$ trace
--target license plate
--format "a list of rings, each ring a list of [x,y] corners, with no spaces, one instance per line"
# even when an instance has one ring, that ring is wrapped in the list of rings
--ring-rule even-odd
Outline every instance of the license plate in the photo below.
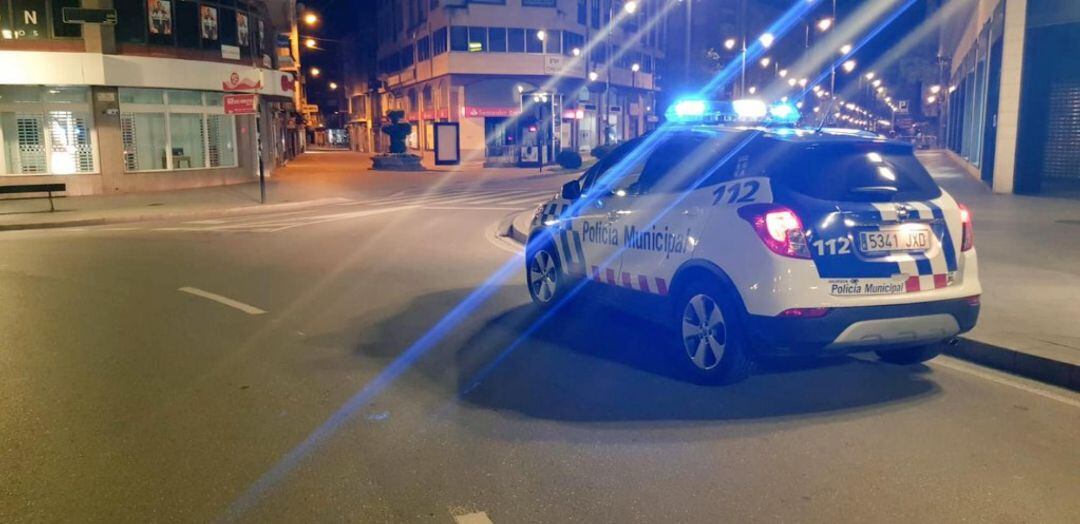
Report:
[[[859,234],[861,250],[868,253],[902,251],[920,251],[930,249],[932,232],[925,226],[905,226],[897,228],[884,228],[878,231],[863,231]]]

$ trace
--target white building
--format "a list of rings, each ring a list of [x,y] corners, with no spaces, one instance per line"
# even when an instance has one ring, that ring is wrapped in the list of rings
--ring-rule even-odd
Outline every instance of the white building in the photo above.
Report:
[[[292,135],[294,82],[292,74],[274,69],[276,34],[270,7],[286,14],[289,4],[227,0],[200,2],[165,0],[107,0],[96,4],[117,10],[117,25],[63,23],[62,8],[80,5],[72,0],[0,0],[0,184],[67,183],[69,195],[146,191],[247,182],[258,176],[257,129],[261,129],[265,165],[271,169],[296,151]],[[258,94],[261,124],[254,114],[238,114],[231,102],[244,101],[240,94]]]
[[[377,76],[382,86],[364,101],[374,142],[385,145],[385,137],[378,137],[378,122],[390,109],[401,109],[415,129],[407,144],[416,153],[433,150],[432,122],[459,122],[461,156],[466,159],[483,159],[490,164],[514,164],[531,154],[548,163],[560,149],[588,150],[604,142],[605,122],[611,143],[636,136],[655,126],[656,62],[662,59],[665,25],[658,15],[659,2],[635,2],[636,11],[631,15],[620,0],[379,0],[377,6],[378,45]],[[613,14],[620,22],[608,25]]]

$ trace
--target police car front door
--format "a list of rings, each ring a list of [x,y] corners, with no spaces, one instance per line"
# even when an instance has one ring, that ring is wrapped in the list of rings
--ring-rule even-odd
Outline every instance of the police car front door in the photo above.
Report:
[[[579,258],[571,266],[571,274],[581,275],[604,283],[615,284],[619,282],[620,266],[620,253],[624,246],[624,233],[621,227],[621,213],[627,206],[626,201],[631,199],[631,189],[640,177],[645,161],[638,148],[642,140],[636,139],[620,146],[597,164],[594,171],[586,175],[583,181],[583,191],[576,216],[572,220],[570,236],[579,240],[582,249]]]
[[[715,155],[704,147],[708,138],[698,135],[674,137],[658,147],[648,160],[641,175],[637,193],[624,202],[624,208],[617,211],[624,245],[621,257],[619,285],[633,290],[660,295],[667,295],[670,282],[676,270],[692,256],[711,207],[713,196],[710,189],[703,186],[703,176],[712,166]]]

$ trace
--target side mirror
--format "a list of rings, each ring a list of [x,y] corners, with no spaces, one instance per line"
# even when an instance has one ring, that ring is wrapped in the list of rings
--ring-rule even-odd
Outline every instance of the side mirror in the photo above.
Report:
[[[578,180],[573,180],[563,185],[561,191],[561,197],[564,199],[573,201],[578,199],[581,195],[580,184]]]

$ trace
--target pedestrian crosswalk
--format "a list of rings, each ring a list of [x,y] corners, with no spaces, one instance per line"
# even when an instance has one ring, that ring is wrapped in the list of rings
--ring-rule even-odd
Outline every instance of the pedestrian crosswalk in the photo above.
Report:
[[[314,208],[168,223],[147,223],[136,225],[114,226],[102,226],[92,229],[119,231],[201,232],[234,233],[275,233],[302,227],[397,212],[416,211],[502,211],[507,213],[530,208],[551,197],[553,190],[521,189],[495,190],[445,189],[437,192],[418,190],[405,191],[375,198],[351,200]]]

